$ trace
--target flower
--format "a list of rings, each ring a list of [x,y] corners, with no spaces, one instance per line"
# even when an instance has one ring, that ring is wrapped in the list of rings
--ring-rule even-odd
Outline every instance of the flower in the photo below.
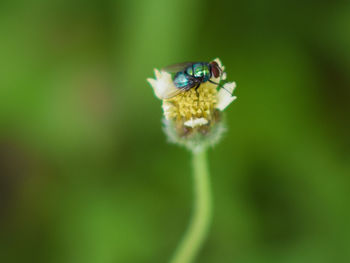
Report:
[[[216,62],[220,70],[220,74],[216,77],[212,76],[210,80],[202,83],[196,88],[192,88],[186,91],[181,91],[175,85],[171,74],[164,70],[154,70],[156,79],[149,78],[147,79],[153,89],[156,96],[162,100],[162,105],[166,126],[166,130],[170,125],[175,131],[170,137],[174,138],[174,135],[178,136],[178,139],[194,139],[199,133],[201,137],[208,136],[214,130],[214,126],[220,122],[220,113],[237,98],[232,94],[236,86],[235,82],[228,82],[223,85],[219,82],[226,79],[226,75],[225,68],[217,57],[213,62]],[[221,132],[225,129],[220,129]]]

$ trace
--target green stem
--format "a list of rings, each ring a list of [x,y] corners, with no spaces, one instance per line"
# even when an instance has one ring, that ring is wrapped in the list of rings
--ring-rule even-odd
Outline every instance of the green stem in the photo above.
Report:
[[[207,235],[211,219],[212,203],[211,194],[208,165],[207,162],[207,153],[205,149],[199,152],[193,152],[193,161],[194,193],[195,197],[192,217],[188,229],[175,253],[171,263],[189,263],[193,262],[201,247]]]

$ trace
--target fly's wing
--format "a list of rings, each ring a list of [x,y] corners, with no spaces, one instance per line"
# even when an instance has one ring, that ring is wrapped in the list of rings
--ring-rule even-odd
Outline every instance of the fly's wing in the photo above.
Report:
[[[163,70],[170,73],[176,73],[182,71],[188,67],[195,63],[196,62],[183,62],[185,63],[180,63],[171,65],[163,68],[162,70]]]
[[[179,88],[178,88],[174,85],[173,87],[168,89],[162,94],[159,96],[163,99],[169,99],[173,97],[174,97],[179,94],[187,91],[194,87],[196,84],[197,86],[197,82],[192,82],[192,83],[186,86]]]
[[[164,99],[170,99],[183,92],[187,90],[186,89],[180,88],[181,89],[177,88],[172,89],[168,90],[167,91],[162,94],[161,93],[161,98]]]
[[[185,63],[181,63],[175,64],[162,68],[162,71],[165,71],[169,73],[174,77],[175,74],[184,70],[193,64],[193,62],[183,62]],[[165,91],[161,96],[162,99],[169,99],[176,96],[177,95],[188,90],[188,87],[177,88],[174,84],[174,87]]]

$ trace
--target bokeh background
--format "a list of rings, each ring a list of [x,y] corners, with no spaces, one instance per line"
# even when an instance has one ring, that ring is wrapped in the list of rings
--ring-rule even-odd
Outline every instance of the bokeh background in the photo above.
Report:
[[[237,82],[236,94],[238,98],[226,111],[228,130],[222,143],[210,152],[210,164],[215,202],[214,219],[210,235],[196,262],[235,263],[335,263],[350,262],[349,192],[350,158],[350,2],[341,0],[330,1],[224,0],[135,1],[89,0],[1,0],[0,7],[0,262],[71,263],[160,263],[168,261],[187,226],[192,204],[191,155],[183,149],[167,143],[161,128],[161,103],[155,97],[145,78],[153,76],[153,68],[185,61],[206,61],[220,57],[227,69],[228,79]]]

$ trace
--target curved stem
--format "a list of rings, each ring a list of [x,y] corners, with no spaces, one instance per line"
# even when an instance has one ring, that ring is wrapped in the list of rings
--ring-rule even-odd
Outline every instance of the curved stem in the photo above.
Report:
[[[205,149],[199,152],[193,152],[193,163],[194,193],[195,197],[192,217],[188,229],[175,253],[171,263],[188,263],[192,262],[199,251],[207,235],[211,219],[212,204],[210,184],[206,150]]]

